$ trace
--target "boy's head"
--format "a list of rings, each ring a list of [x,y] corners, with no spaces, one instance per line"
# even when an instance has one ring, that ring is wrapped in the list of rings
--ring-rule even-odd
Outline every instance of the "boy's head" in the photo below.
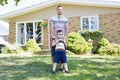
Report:
[[[57,33],[57,37],[60,38],[58,39],[63,38],[63,34],[62,30],[58,30]]]

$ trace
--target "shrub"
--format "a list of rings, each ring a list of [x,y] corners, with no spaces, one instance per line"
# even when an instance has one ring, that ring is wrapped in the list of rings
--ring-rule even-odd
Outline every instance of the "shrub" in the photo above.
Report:
[[[14,53],[23,53],[24,52],[21,47],[17,44],[13,43],[15,44],[6,43],[6,46],[2,49],[2,53],[11,53],[9,54]]]
[[[67,49],[77,54],[86,53],[86,52],[90,52],[92,48],[92,45],[90,43],[86,42],[86,40],[82,37],[80,33],[72,32],[73,33],[69,33],[67,40]]]
[[[98,43],[98,48],[107,46],[111,43],[105,38],[102,38]]]
[[[31,39],[30,38],[26,45],[27,46],[23,47],[26,51],[34,53],[39,52],[41,50],[37,43],[36,44],[35,40]]]
[[[110,45],[100,47],[97,52],[98,54],[107,55],[120,55],[120,45],[113,43],[112,44],[108,44]]]

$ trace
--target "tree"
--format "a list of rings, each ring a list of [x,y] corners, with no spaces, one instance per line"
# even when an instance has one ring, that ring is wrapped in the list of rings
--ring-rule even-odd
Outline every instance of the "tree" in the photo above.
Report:
[[[0,0],[0,5],[5,6],[3,5],[8,4],[8,0]],[[16,6],[19,4],[17,3],[21,0],[14,0]]]

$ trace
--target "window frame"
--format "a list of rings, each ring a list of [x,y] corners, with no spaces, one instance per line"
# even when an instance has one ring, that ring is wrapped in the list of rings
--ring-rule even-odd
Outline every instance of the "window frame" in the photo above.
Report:
[[[89,27],[88,31],[95,31],[99,30],[99,16],[98,15],[94,15],[92,16],[83,16],[79,17],[82,19],[80,19],[81,27],[81,31],[85,31],[83,29],[83,24],[82,21],[83,23],[83,18],[88,18],[89,25],[88,23]],[[91,17],[96,17],[97,19],[97,29],[95,30],[91,29]]]
[[[22,21],[16,22],[16,43],[19,44],[21,45],[19,46],[25,46],[27,42],[26,37],[27,32],[26,31],[27,27],[26,24],[29,23],[33,23],[33,38],[35,41],[35,23],[38,22],[42,22],[42,20],[35,20],[31,21]],[[18,29],[18,24],[21,24],[19,23],[24,23],[25,27],[24,25],[25,30],[24,28],[25,40],[25,44],[20,44],[18,40],[18,31],[17,33]],[[42,42],[43,43],[36,43],[39,45],[43,45],[44,42],[43,41],[44,41],[43,38],[44,40],[43,33],[43,26],[41,30],[42,30],[41,32],[42,32],[41,38],[42,37],[41,41],[42,39]]]

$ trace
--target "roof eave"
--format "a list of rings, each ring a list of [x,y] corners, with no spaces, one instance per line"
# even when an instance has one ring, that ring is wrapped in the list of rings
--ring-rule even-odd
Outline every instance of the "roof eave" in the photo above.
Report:
[[[88,0],[86,2],[82,0],[75,1],[73,0],[67,1],[69,0],[61,0],[60,3],[65,4],[79,5],[85,5],[90,6],[94,6],[98,7],[96,6],[101,7],[109,7],[116,8],[120,8],[120,2],[116,2],[112,1],[108,2],[109,1],[102,1],[92,0],[95,2],[93,3],[92,1]]]

